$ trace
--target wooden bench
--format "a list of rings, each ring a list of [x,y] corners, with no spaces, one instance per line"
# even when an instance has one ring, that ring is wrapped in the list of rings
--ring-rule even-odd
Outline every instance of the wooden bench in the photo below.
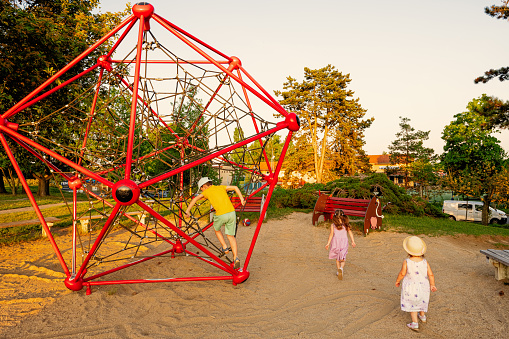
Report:
[[[236,212],[256,212],[261,213],[263,206],[265,202],[265,195],[260,196],[262,197],[250,197],[246,199],[246,204],[243,206],[240,202],[240,198],[235,196],[231,198],[232,203],[234,206],[238,205],[235,209]]]
[[[242,205],[239,197],[235,196],[230,198],[234,207],[236,212],[252,212],[261,213],[266,198],[264,194],[260,197],[252,197],[246,198],[246,203],[244,206]],[[211,205],[211,211],[209,219],[212,223],[215,211]],[[266,214],[265,217],[266,219]]]
[[[312,218],[312,225],[316,224],[320,216],[324,215],[324,220],[331,220],[333,215],[336,210],[341,209],[345,215],[364,218],[364,233],[366,236],[370,229],[381,228],[383,216],[381,204],[378,198],[374,196],[371,200],[365,199],[342,198],[336,197],[331,197],[326,194],[320,194],[316,202]]]
[[[84,216],[77,218],[80,222],[79,232],[82,233],[87,233],[91,230],[90,227],[90,221],[96,219],[106,219],[109,217],[105,215],[84,215]],[[124,214],[128,215],[133,216],[138,216],[139,219],[141,223],[145,224],[145,218],[149,215],[148,212],[144,211],[135,211],[126,213]]]
[[[496,280],[509,279],[509,250],[498,250],[488,249],[479,251],[487,256],[486,257],[489,261],[495,268],[495,276]]]
[[[10,222],[6,223],[0,224],[0,228],[6,228],[24,226],[30,225],[41,224],[41,221],[38,219],[29,219],[31,220],[26,220]],[[55,217],[46,217],[45,220],[48,227],[51,228],[54,224],[55,223],[62,221],[61,220]],[[42,235],[43,237],[47,237],[47,235],[43,227],[42,230]]]

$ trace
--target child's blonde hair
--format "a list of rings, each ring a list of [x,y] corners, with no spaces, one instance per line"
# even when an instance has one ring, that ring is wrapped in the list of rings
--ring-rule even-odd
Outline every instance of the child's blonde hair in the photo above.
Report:
[[[342,229],[344,226],[347,230],[351,228],[351,227],[348,216],[344,214],[344,213],[341,209],[337,209],[334,213],[332,220],[337,229]]]

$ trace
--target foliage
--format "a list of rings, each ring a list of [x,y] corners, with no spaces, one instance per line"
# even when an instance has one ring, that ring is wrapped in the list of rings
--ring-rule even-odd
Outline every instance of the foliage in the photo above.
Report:
[[[445,184],[455,191],[467,195],[480,197],[484,203],[483,210],[483,224],[487,225],[489,212],[488,208],[498,188],[497,178],[507,166],[506,153],[500,145],[500,141],[491,135],[491,130],[483,129],[487,120],[475,112],[486,103],[486,96],[477,99],[472,100],[467,107],[468,111],[455,115],[455,120],[445,127],[441,138],[445,141],[444,152],[442,156],[442,164],[447,175],[444,179]]]
[[[96,14],[92,12],[100,5],[98,0],[81,1],[75,0],[23,0],[15,1],[1,0],[0,5],[0,49],[2,53],[2,63],[0,63],[0,111],[5,112],[13,103],[18,102],[84,51],[94,42],[111,30],[127,12]],[[16,115],[14,121],[20,125],[38,123],[37,136],[63,144],[72,144],[72,121],[66,121],[66,114],[59,114],[50,123],[44,118],[56,111],[71,99],[79,96],[83,88],[89,87],[89,77],[85,76],[54,93],[51,97],[41,101]],[[50,89],[93,65],[111,44],[106,43],[79,62],[47,89]],[[50,177],[47,167],[38,163],[34,164],[24,161],[19,163],[25,173],[34,173],[42,182]],[[17,159],[31,158],[26,151],[16,150]],[[5,158],[5,153],[1,152],[0,156]],[[46,183],[39,187],[46,188]],[[44,195],[49,192],[39,192]]]
[[[284,91],[275,91],[275,95],[283,97],[280,102],[287,110],[296,112],[301,122],[301,127],[295,136],[295,147],[291,149],[287,157],[287,175],[297,170],[304,171],[300,174],[313,173],[318,183],[341,174],[353,174],[369,170],[367,158],[362,148],[364,144],[364,130],[370,126],[374,118],[363,120],[366,110],[361,107],[358,99],[353,99],[354,91],[346,89],[351,80],[348,74],[344,75],[333,66],[329,65],[321,69],[313,70],[306,67],[304,71],[304,81],[301,83],[289,76],[283,86]]]
[[[423,142],[429,139],[429,135],[430,131],[425,132],[420,130],[416,131],[409,123],[411,119],[404,117],[400,117],[401,121],[399,125],[401,130],[396,134],[396,138],[388,147],[390,154],[390,160],[391,164],[401,164],[405,180],[405,187],[408,188],[409,181],[415,181],[422,185],[429,181],[424,179],[432,180],[434,156],[434,149],[423,147]]]
[[[486,130],[490,130],[494,128],[509,129],[509,101],[505,102],[495,97],[489,96],[482,94],[481,99],[485,104],[481,106],[474,107],[474,112],[479,114],[485,118],[486,122],[482,125]]]
[[[493,97],[490,97],[492,104],[487,106],[485,112],[478,112],[487,118],[487,127],[490,129],[497,126],[501,128],[509,128],[509,102],[503,102],[497,98]],[[509,79],[509,67],[502,67],[498,69],[491,69],[485,72],[484,75],[479,77],[474,80],[475,83],[485,83],[497,77],[501,81],[505,81]],[[506,20],[509,18],[509,0],[502,0],[502,5],[498,6],[494,5],[490,7],[485,7],[485,13],[494,18]]]
[[[485,72],[484,76],[481,76],[475,79],[475,84],[480,82],[485,83],[493,79],[498,77],[500,81],[504,81],[509,79],[509,67],[503,67],[499,69],[491,69]],[[490,7],[485,7],[484,9],[486,14],[497,19],[503,19],[507,20],[509,17],[509,0],[502,0],[502,5],[500,6],[493,5]]]
[[[285,189],[278,187],[275,189],[271,200],[271,205],[280,208],[290,207],[291,208],[314,208],[318,195],[319,191],[338,197],[365,199],[371,199],[372,195],[371,191],[374,186],[381,187],[382,193],[381,202],[385,206],[384,213],[390,213],[411,214],[417,216],[425,216],[423,215],[442,217],[441,207],[432,204],[418,197],[413,197],[405,193],[405,189],[396,185],[388,179],[386,175],[381,173],[376,173],[365,177],[346,177],[329,182],[326,184],[306,184],[302,187],[297,189]]]

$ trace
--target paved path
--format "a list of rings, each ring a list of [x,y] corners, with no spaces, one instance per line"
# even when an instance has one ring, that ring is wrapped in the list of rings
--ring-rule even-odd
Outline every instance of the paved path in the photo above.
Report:
[[[14,209],[0,210],[0,214],[8,214],[12,213],[23,212],[34,211],[34,209],[32,206],[28,207]],[[66,205],[66,203],[55,203],[57,204],[53,204],[39,205],[39,209],[42,210],[55,207]],[[77,203],[88,203],[88,201],[80,201]],[[72,206],[72,203],[69,204]]]

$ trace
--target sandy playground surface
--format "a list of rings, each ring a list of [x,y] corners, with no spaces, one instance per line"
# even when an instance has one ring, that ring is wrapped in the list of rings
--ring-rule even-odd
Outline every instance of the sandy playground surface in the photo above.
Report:
[[[228,281],[165,283],[93,287],[92,294],[87,296],[84,289],[73,293],[63,286],[63,275],[48,241],[44,240],[8,247],[0,248],[0,338],[7,338],[326,338],[341,337],[364,338],[449,338],[453,337],[488,338],[507,338],[509,331],[509,286],[494,279],[494,269],[479,251],[504,242],[509,247],[509,238],[441,237],[425,237],[428,247],[427,258],[435,274],[438,291],[431,296],[428,323],[421,326],[420,334],[405,328],[410,316],[399,309],[400,290],[393,285],[405,255],[401,243],[407,235],[393,232],[376,232],[365,237],[355,232],[357,247],[349,249],[343,282],[337,279],[334,260],[329,260],[325,249],[329,228],[311,226],[311,214],[295,213],[285,219],[268,221],[263,226],[249,266],[250,279],[235,287]],[[155,272],[161,277],[173,277],[176,263],[179,270],[213,275],[219,273],[189,257],[154,259],[136,267],[141,276]],[[238,237],[241,251],[246,252],[255,227],[239,228]],[[132,277],[127,270],[116,273],[119,279]]]

